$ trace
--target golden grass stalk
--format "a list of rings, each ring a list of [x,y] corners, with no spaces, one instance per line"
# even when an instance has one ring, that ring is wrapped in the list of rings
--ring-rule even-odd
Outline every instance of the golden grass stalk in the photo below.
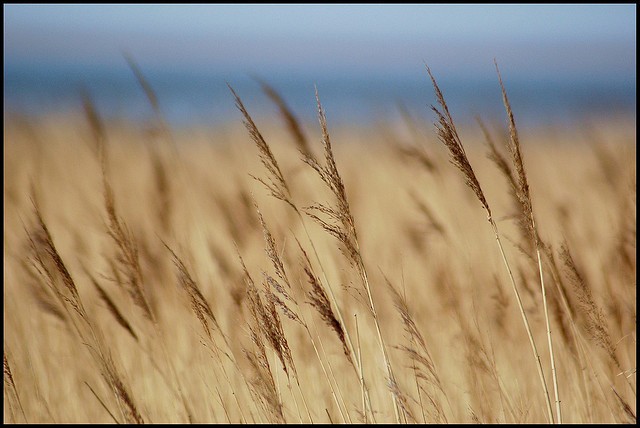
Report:
[[[277,161],[272,152],[270,147],[265,140],[239,97],[230,85],[227,85],[232,93],[235,99],[236,106],[243,115],[243,122],[251,137],[259,150],[260,160],[269,173],[267,180],[251,176],[256,180],[263,184],[274,198],[284,201],[295,210],[298,210],[291,200],[291,194]]]
[[[171,233],[168,227],[172,214],[171,206],[168,204],[169,196],[170,182],[165,180],[163,176],[164,172],[161,160],[157,152],[158,144],[149,144],[155,142],[168,143],[171,151],[175,158],[179,160],[181,156],[170,128],[162,113],[157,94],[148,79],[146,78],[141,69],[130,53],[123,52],[123,56],[134,75],[153,111],[153,120],[152,125],[148,130],[148,135],[153,138],[144,141],[150,153],[154,168],[156,189],[159,194],[158,204],[159,208],[157,212],[161,219],[161,225],[164,233]],[[174,174],[173,180],[184,180],[189,171],[183,172],[178,161],[178,166],[179,174]]]
[[[241,100],[232,88],[228,85],[236,101],[236,106],[243,115],[243,123],[249,132],[252,139],[258,148],[261,161],[267,170],[268,182],[263,179],[252,177],[264,185],[270,192],[273,197],[287,203],[287,205],[293,208],[301,223],[323,273],[324,279],[328,286],[329,294],[334,304],[339,321],[344,326],[344,320],[332,288],[328,280],[320,258],[306,226],[306,223],[300,209],[296,206],[291,197],[289,188],[274,156],[268,144],[262,136],[250,115],[244,106]],[[345,336],[347,340],[349,351],[348,359],[356,371],[356,375],[360,370],[354,366],[355,357],[355,351],[348,331],[345,328]],[[310,162],[320,168],[321,168],[311,150],[302,152],[303,159],[306,163]],[[373,415],[369,399],[367,397],[369,409]],[[280,269],[278,266],[274,266],[277,273]],[[273,254],[277,255],[277,253],[267,249]],[[362,386],[366,392],[366,386]],[[269,239],[266,235],[264,239]],[[269,240],[267,244],[269,248]]]
[[[156,318],[146,297],[143,290],[143,275],[139,260],[138,247],[135,239],[124,221],[117,215],[113,191],[106,175],[103,175],[104,197],[105,207],[108,219],[107,231],[118,251],[116,257],[117,265],[121,273],[124,277],[124,283],[122,284],[134,303],[142,310],[144,315],[151,321],[155,323]]]
[[[417,424],[417,419],[413,415],[409,406],[409,402],[407,397],[404,392],[399,386],[395,379],[388,380],[388,387],[392,392],[404,416],[404,422],[411,424]]]
[[[295,373],[295,367],[285,334],[282,325],[280,317],[276,309],[276,300],[279,306],[286,308],[285,313],[291,313],[293,318],[299,320],[298,316],[285,305],[271,290],[272,284],[288,299],[292,300],[289,295],[277,281],[265,273],[263,284],[265,298],[264,302],[242,261],[245,276],[251,281],[247,281],[247,291],[250,310],[258,327],[278,357],[288,378],[290,369]],[[266,252],[273,264],[278,276],[282,278],[286,278],[284,266],[277,253],[274,241],[258,209],[258,214],[262,225],[267,247]]]
[[[324,183],[332,192],[335,198],[336,207],[319,203],[305,209],[306,213],[326,231],[337,239],[343,245],[342,252],[349,261],[360,270],[361,263],[354,220],[350,210],[345,188],[334,158],[325,115],[316,88],[316,97],[318,109],[318,116],[322,131],[322,143],[324,148],[325,166],[320,165],[316,159],[307,158],[303,160],[314,169]],[[319,213],[330,219],[327,221],[319,217]]]
[[[27,260],[20,260],[25,272],[34,282],[30,282],[31,294],[40,308],[44,311],[68,326],[69,322],[64,308],[64,304],[59,295],[51,285],[51,281],[46,281],[46,284],[41,281],[39,276],[48,278],[46,263],[42,262],[43,256],[39,251],[39,247],[34,240],[37,236],[37,232],[30,232],[25,229],[30,249],[32,256]]]
[[[450,162],[462,172],[466,183],[473,191],[487,213],[487,219],[491,225],[504,263],[507,270],[529,340],[543,390],[549,420],[552,424],[554,420],[550,398],[539,355],[517,286],[505,254],[496,223],[492,216],[491,210],[473,170],[469,162],[445,100],[428,66],[427,71],[432,81],[438,102],[442,108],[442,112],[432,105],[432,109],[438,117],[438,123],[435,124],[437,133],[441,142],[448,148],[451,157]]]
[[[297,300],[291,296],[290,292],[292,288],[285,270],[284,264],[276,247],[276,243],[263,217],[256,204],[256,210],[262,227],[266,247],[265,252],[271,261],[277,276],[286,285],[286,289],[282,286],[278,280],[265,272],[263,272],[266,298],[272,309],[275,317],[279,316],[274,307],[279,307],[285,316],[301,325],[307,333],[315,350],[321,365],[323,365],[318,353],[312,336],[306,322],[302,319],[302,315]],[[313,421],[305,399],[300,386],[300,380],[292,360],[291,364],[294,370],[294,376],[297,385],[310,421]],[[277,295],[271,291],[271,286],[287,301],[295,305],[297,312],[293,310]],[[298,240],[298,245],[306,256]]]
[[[124,221],[117,213],[113,190],[109,181],[108,172],[106,137],[103,131],[102,121],[88,96],[85,103],[85,112],[97,141],[99,160],[101,166],[104,202],[107,219],[106,229],[107,233],[114,243],[117,250],[114,263],[110,260],[111,265],[118,283],[127,292],[134,304],[140,308],[147,319],[151,322],[158,337],[164,354],[174,377],[183,406],[190,422],[193,422],[193,416],[183,392],[180,380],[167,353],[166,346],[162,337],[157,319],[143,290],[144,281],[139,259],[138,246],[135,238]],[[141,80],[141,83],[147,83],[131,59],[130,64]],[[115,390],[120,390],[117,384],[113,383]]]
[[[125,421],[129,423],[143,423],[144,420],[140,414],[129,390],[118,371],[107,347],[100,333],[94,326],[83,304],[74,281],[56,248],[47,226],[43,219],[34,192],[32,198],[37,224],[36,238],[28,236],[32,246],[34,262],[39,268],[39,272],[45,279],[63,304],[70,320],[80,338],[90,350],[92,356],[99,365],[101,374],[111,389],[115,397]],[[74,312],[82,323],[78,325],[72,315]],[[58,283],[62,282],[62,289]]]
[[[138,248],[134,238],[124,222],[117,214],[114,195],[108,176],[108,156],[106,136],[104,124],[88,94],[83,96],[83,104],[86,117],[92,130],[96,145],[98,158],[101,168],[105,211],[107,215],[107,232],[115,244],[118,251],[116,258],[119,273],[125,276],[125,282],[118,281],[118,284],[123,285],[135,304],[140,307],[147,318],[155,322],[155,318],[150,306],[142,290],[143,279],[138,256]],[[135,64],[131,62],[132,67],[136,70]]]
[[[172,185],[167,168],[162,158],[157,150],[151,150],[151,159],[153,167],[154,181],[155,189],[157,196],[157,212],[160,222],[162,232],[166,235],[170,234],[172,230],[171,226],[173,214],[173,206],[171,203],[171,195]]]
[[[362,366],[360,337],[357,318],[357,314],[354,314],[354,317],[356,333],[358,352],[357,356],[359,364],[358,364],[360,369],[359,374],[361,383],[362,411],[361,411],[363,423],[367,424],[368,420],[367,415],[366,400],[366,396],[364,386],[364,377],[362,371]]]
[[[586,318],[586,328],[589,335],[596,345],[605,351],[609,358],[619,370],[623,370],[619,360],[615,352],[615,347],[608,329],[606,318],[602,310],[595,301],[590,287],[585,278],[578,268],[573,258],[566,242],[561,247],[560,257],[565,267],[566,273],[575,290],[580,306],[579,306]]]
[[[438,421],[442,420],[447,421],[446,416],[442,410],[442,406],[435,394],[429,394],[422,383],[432,386],[446,397],[446,395],[431,355],[427,347],[426,342],[409,310],[409,307],[405,296],[401,295],[395,288],[389,279],[383,275],[392,297],[392,300],[397,311],[400,315],[405,333],[409,339],[409,346],[401,345],[397,347],[406,354],[411,362],[411,368],[414,373],[414,378],[418,395],[418,400],[422,414],[423,422],[427,423],[425,412],[426,404],[423,400],[423,394],[427,395],[429,402],[433,404],[434,410]],[[399,390],[397,383],[393,388]]]
[[[272,423],[285,423],[285,418],[283,412],[283,407],[278,396],[278,393],[269,368],[268,362],[263,344],[262,347],[258,347],[258,352],[243,349],[245,356],[256,374],[251,380],[251,392],[267,411]],[[252,337],[256,345],[258,342],[258,334],[252,331]]]
[[[140,424],[144,423],[144,420],[140,414],[133,400],[132,395],[120,376],[110,355],[101,353],[102,372],[108,383],[114,392],[117,398],[127,423],[133,423]]]
[[[416,144],[408,146],[397,144],[394,148],[402,155],[412,159],[418,160],[421,165],[428,171],[435,174],[439,172],[437,162],[427,152],[424,147],[418,144],[421,139],[420,130],[418,128],[418,124],[404,104],[398,102],[397,106],[404,123],[406,124]]]
[[[129,53],[123,53],[124,58],[134,74],[136,78],[152,107],[154,112],[157,117],[161,117],[160,107],[157,96],[155,92],[144,75],[134,59]]]
[[[612,385],[611,387],[612,391],[613,391],[616,398],[617,402],[623,411],[626,418],[625,422],[632,424],[637,424],[637,418],[635,412],[631,408],[631,407],[620,395]]]
[[[222,330],[208,302],[183,262],[173,250],[163,241],[163,244],[171,254],[180,288],[184,291],[189,300],[191,309],[196,316],[210,341],[213,346],[213,352],[221,368],[226,381],[237,405],[243,423],[247,423],[244,415],[242,407],[234,390],[219,353],[220,349],[215,342],[212,333],[211,323],[222,337],[226,346],[232,354],[230,343]],[[233,362],[235,367],[246,382],[246,380],[239,369],[235,360],[227,352],[222,352]],[[226,408],[218,390],[219,399],[226,412]],[[228,414],[227,418],[230,423]]]
[[[554,255],[552,247],[540,241],[542,253],[546,258],[547,265],[556,290],[556,297],[549,300],[553,307],[552,314],[555,315],[558,327],[560,331],[560,336],[574,355],[578,355],[577,350],[577,336],[574,323],[575,313],[574,303],[569,298],[566,285],[562,278],[558,264]]]
[[[558,423],[562,423],[561,403],[560,399],[556,368],[547,301],[540,251],[541,244],[536,227],[532,206],[532,202],[528,182],[525,171],[520,148],[520,144],[514,117],[498,67],[497,62],[494,60],[503,97],[503,101],[509,120],[509,131],[510,135],[509,146],[513,164],[515,168],[517,179],[517,184],[516,193],[522,209],[522,216],[527,219],[526,225],[529,232],[529,236],[533,239],[536,251],[541,288],[548,343],[553,382]]]
[[[525,210],[518,195],[520,193],[518,181],[506,157],[500,152],[483,122],[478,117],[477,119],[489,148],[488,158],[493,162],[501,173],[506,179],[509,186],[510,195],[515,203],[517,224],[520,231],[522,244],[514,243],[517,248],[538,268],[538,259],[531,254],[536,241],[546,258],[556,289],[558,297],[550,302],[556,309],[552,312],[556,316],[561,335],[570,350],[579,360],[583,361],[583,357],[578,347],[579,334],[575,325],[575,310],[573,304],[569,298],[551,247],[544,243],[537,232],[532,236],[532,230],[529,217],[525,214]],[[510,142],[506,140],[505,144],[511,153]],[[582,372],[583,381],[586,386],[586,381]],[[567,330],[570,326],[572,334]]]
[[[101,165],[103,165],[105,161],[106,151],[105,152],[106,136],[106,128],[98,113],[94,103],[88,91],[84,89],[81,94],[83,109],[92,133],[94,145],[92,146],[94,153],[99,160]]]
[[[83,322],[88,323],[88,317],[79,295],[76,285],[67,268],[56,248],[51,235],[41,213],[34,190],[32,188],[32,202],[37,224],[33,233],[27,231],[27,235],[31,248],[31,261],[37,272],[45,279],[47,286],[51,289],[61,305],[67,312],[68,319],[70,316],[68,308],[70,306]],[[63,287],[59,287],[61,282]]]
[[[98,282],[85,266],[83,265],[84,272],[89,278],[92,283],[97,290],[101,300],[106,304],[109,312],[117,323],[128,332],[148,357],[154,367],[162,377],[166,384],[171,385],[165,374],[160,368],[154,357],[154,353],[143,347],[142,342],[125,316],[118,308],[115,302]],[[88,383],[87,385],[93,394],[103,407],[107,408],[104,403],[91,387]],[[117,270],[116,273],[116,282],[120,281],[117,277]],[[112,269],[116,269],[114,265]],[[106,409],[111,414],[109,409]]]
[[[7,356],[5,352],[3,352],[3,365],[4,381],[9,387],[13,393],[15,397],[21,412],[25,422],[28,423],[28,421],[21,402],[15,383],[11,369]]]
[[[324,183],[332,192],[335,198],[335,206],[318,203],[305,209],[306,213],[320,225],[323,229],[336,238],[342,245],[341,249],[344,255],[356,269],[360,276],[368,297],[369,309],[374,319],[379,343],[387,371],[389,382],[395,382],[392,368],[381,331],[380,325],[358,241],[355,223],[349,205],[344,184],[338,170],[333,153],[325,115],[316,87],[316,98],[318,110],[318,116],[322,132],[322,142],[324,147],[325,165],[321,166],[315,159],[305,158],[305,162],[314,169]],[[400,422],[399,407],[396,395],[392,393],[396,422]],[[320,217],[315,213],[322,214],[328,218],[328,222]]]
[[[307,281],[312,287],[311,291],[307,291],[306,294],[310,301],[308,302],[318,313],[323,320],[337,335],[342,345],[344,354],[351,365],[358,370],[352,359],[350,351],[345,338],[347,334],[342,324],[335,315],[328,297],[321,282],[314,272],[307,254],[300,243],[296,238],[298,246],[304,258],[303,263],[303,269],[307,277]],[[315,342],[307,324],[303,322],[303,325],[308,334],[319,362],[331,389],[332,395],[337,406],[345,423],[352,420],[347,409],[344,413],[336,395],[339,395],[342,402],[342,406],[346,407],[341,391],[337,386],[334,388],[317,349]],[[364,378],[360,376],[361,391],[365,391]],[[331,375],[333,376],[333,370],[329,362],[327,361]],[[320,340],[320,344],[324,353],[324,347]],[[361,371],[361,361],[358,366]]]
[[[438,117],[438,123],[435,124],[437,134],[441,142],[448,148],[450,155],[450,162],[461,171],[465,179],[466,184],[471,188],[487,213],[489,219],[492,218],[491,210],[477,179],[475,173],[468,160],[463,146],[445,100],[428,66],[427,70],[431,78],[438,101],[442,108],[442,112],[434,106],[431,107]]]
[[[499,171],[506,178],[509,188],[509,193],[516,205],[517,217],[517,224],[521,233],[524,242],[529,244],[531,243],[529,227],[527,226],[528,222],[521,214],[523,211],[520,206],[520,200],[517,195],[518,186],[511,167],[508,160],[498,148],[486,126],[479,116],[475,118],[482,131],[489,150],[487,154],[487,158],[492,161]],[[522,248],[524,254],[530,255],[526,248]]]
[[[85,268],[85,272],[94,286],[98,292],[101,300],[105,303],[107,307],[109,312],[120,326],[126,330],[132,337],[136,342],[139,342],[139,339],[129,322],[124,315],[118,308],[113,300],[106,291],[100,285],[94,277],[89,273],[88,269]]]
[[[276,275],[281,279],[290,291],[292,289],[284,267],[284,264],[277,250],[275,241],[263,217],[256,204],[255,206],[259,221],[262,227],[265,244],[265,251],[273,266]],[[281,286],[277,280],[273,279],[270,281],[279,292],[288,300],[293,301],[293,299],[285,289]]]
[[[210,323],[222,334],[222,332],[217,320],[209,304],[190,274],[183,262],[169,246],[163,242],[164,245],[171,254],[173,262],[176,268],[178,280],[182,290],[186,293],[189,299],[191,308],[201,324],[208,337],[212,338]]]
[[[304,271],[307,276],[307,281],[311,286],[311,291],[307,292],[307,295],[310,300],[309,303],[318,313],[323,321],[335,332],[342,345],[343,351],[350,363],[354,364],[345,339],[345,332],[341,322],[337,318],[332,308],[327,294],[319,280],[311,270],[309,262],[307,258],[307,262],[304,267]]]
[[[432,229],[440,235],[445,238],[447,238],[447,232],[444,226],[440,220],[436,216],[433,211],[429,206],[427,202],[422,200],[414,191],[410,191],[410,196],[415,205],[428,221],[427,226],[430,229]]]
[[[301,154],[305,157],[313,157],[313,152],[298,120],[279,93],[264,81],[256,78],[263,91],[269,98],[279,109],[280,115],[285,123],[287,129],[292,136],[297,147]]]
[[[273,322],[265,310],[254,282],[248,271],[240,254],[238,256],[243,270],[249,310],[254,324],[248,327],[255,351],[243,349],[246,358],[255,371],[256,375],[251,381],[252,391],[276,422],[285,423],[282,404],[279,397],[273,377],[269,361],[266,354],[266,348],[262,338],[264,333],[267,339],[275,343],[274,348],[276,352],[281,351],[278,337],[271,333],[272,329],[267,324],[263,325],[263,320],[268,323]],[[285,356],[278,355],[286,372]]]
[[[84,383],[105,411],[106,411],[116,424],[118,423],[118,419],[116,417],[107,406],[102,399],[91,386],[88,382],[85,381]]]
[[[516,214],[513,216],[517,218],[516,223],[521,235],[521,242],[512,242],[532,263],[537,265],[537,259],[532,254],[533,238],[531,234],[530,220],[524,213],[523,207],[518,196],[519,188],[517,181],[506,157],[500,152],[485,125],[478,116],[476,119],[483,133],[489,149],[487,156],[496,166],[501,174],[505,177],[509,186],[509,191],[516,208]],[[564,316],[573,317],[574,311],[571,306],[571,302],[568,300],[564,285],[560,276],[557,264],[550,246],[544,243],[538,234],[536,234],[541,250],[546,257],[555,284],[561,300],[565,304],[565,312],[558,310],[553,312],[558,318],[558,322],[561,329],[562,336],[570,346],[574,346],[572,340],[568,338],[568,333],[565,328]],[[558,307],[558,299],[552,299],[551,303]],[[506,141],[505,145],[508,147],[510,143]]]

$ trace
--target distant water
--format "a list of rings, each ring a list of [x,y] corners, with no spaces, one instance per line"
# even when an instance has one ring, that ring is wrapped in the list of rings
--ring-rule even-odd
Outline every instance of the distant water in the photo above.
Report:
[[[437,102],[426,70],[422,69],[413,74],[401,76],[368,77],[367,73],[338,74],[327,76],[297,75],[269,73],[257,75],[278,91],[297,116],[305,122],[316,118],[315,84],[330,125],[365,124],[381,119],[394,120],[400,117],[398,103],[402,104],[417,118],[433,120],[434,115],[428,107]],[[32,114],[45,114],[49,112],[81,111],[80,88],[87,88],[103,116],[143,120],[152,118],[152,110],[133,74],[125,65],[120,67],[31,65],[5,65],[4,74],[4,110]],[[586,118],[612,116],[622,114],[636,116],[636,79],[575,78],[537,79],[505,75],[503,70],[503,77],[518,126],[570,122]],[[221,73],[214,70],[178,71],[142,69],[144,74],[156,93],[164,116],[173,127],[200,124],[213,125],[241,119],[226,83],[230,84],[240,96],[249,112],[256,117],[276,114],[276,109],[261,91],[258,83],[246,73]],[[497,77],[448,77],[445,70],[434,71],[455,120],[462,122],[470,121],[477,115],[486,120],[505,119]]]

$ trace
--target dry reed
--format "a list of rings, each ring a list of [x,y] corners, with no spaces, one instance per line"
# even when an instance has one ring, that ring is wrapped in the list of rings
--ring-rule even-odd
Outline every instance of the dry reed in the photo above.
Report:
[[[438,102],[442,108],[442,112],[432,105],[432,109],[438,117],[438,122],[435,126],[440,140],[449,150],[451,157],[451,163],[459,169],[465,178],[466,183],[474,192],[487,214],[487,218],[493,229],[495,237],[512,285],[533,353],[542,386],[548,413],[549,420],[552,424],[554,419],[547,386],[539,356],[530,325],[509,265],[505,256],[499,233],[490,208],[474,172],[469,162],[445,100],[429,68],[426,67],[432,82]],[[522,180],[519,197],[521,203],[528,201],[528,189],[523,169],[517,176]],[[523,167],[520,162],[520,170]]]
[[[27,118],[7,120],[5,135],[5,422],[48,422],[397,423],[537,423],[541,422],[598,423],[635,423],[635,157],[626,156],[628,128],[591,133],[592,149],[558,143],[540,130],[531,133],[524,154],[509,101],[497,69],[509,128],[495,140],[481,119],[479,131],[458,127],[429,68],[437,102],[435,136],[405,107],[399,106],[404,136],[397,137],[392,126],[331,131],[316,90],[321,154],[315,157],[303,124],[276,90],[260,80],[262,90],[278,108],[283,140],[261,132],[234,90],[230,88],[244,123],[201,144],[190,132],[170,130],[161,115],[160,100],[136,63],[128,62],[155,115],[154,126],[165,126],[165,137],[180,141],[179,150],[165,151],[155,131],[102,119],[86,90],[82,95],[83,122]],[[554,352],[543,368],[554,372],[555,414],[534,338],[543,335]],[[500,251],[487,251],[490,235],[477,211],[478,201],[486,214]],[[454,190],[461,174],[470,191],[460,199]],[[502,241],[513,231],[513,256],[508,259]],[[511,283],[518,309],[506,292],[504,279]],[[487,150],[487,165],[469,162]],[[456,168],[443,168],[445,153]],[[367,146],[349,141],[366,135]],[[558,134],[558,141],[574,139],[574,134]],[[506,267],[508,280],[498,273]]]

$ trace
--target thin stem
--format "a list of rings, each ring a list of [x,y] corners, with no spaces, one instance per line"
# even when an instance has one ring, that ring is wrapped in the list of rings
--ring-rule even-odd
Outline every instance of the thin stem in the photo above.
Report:
[[[309,419],[309,423],[313,424],[313,419],[310,413],[306,400],[302,391],[298,377],[296,375],[296,384],[299,392],[306,412]]]
[[[554,389],[556,409],[557,419],[557,423],[562,424],[562,416],[557,377],[553,348],[551,332],[548,311],[546,295],[546,289],[544,283],[541,258],[539,248],[539,243],[536,236],[536,249],[539,273],[540,278],[544,312],[547,332],[549,351]]]
[[[350,423],[352,423],[349,415],[348,410],[338,386],[336,382],[336,389],[342,401],[342,405],[345,409],[347,416],[346,418],[335,392],[334,388],[328,375],[319,353],[316,345],[301,308],[295,300],[293,301],[297,309],[297,313],[300,314],[302,325],[308,336],[329,386],[330,387],[332,396],[341,415],[344,423],[346,423],[348,418]],[[306,409],[311,423],[313,423],[313,421],[301,390],[298,377],[296,375],[296,380]],[[330,363],[327,358],[327,365],[329,366],[329,370],[332,372]],[[318,339],[321,346],[323,346],[320,338],[318,334]],[[315,325],[313,325],[313,326],[315,330]]]
[[[296,208],[295,210],[300,219],[302,226],[309,241],[322,273],[324,281],[327,285],[332,302],[336,309],[336,313],[340,322],[344,326],[345,336],[347,341],[348,349],[350,353],[352,361],[354,361],[354,368],[361,383],[361,388],[365,390],[366,399],[369,410],[373,418],[373,411],[369,395],[368,388],[366,388],[364,377],[360,376],[362,369],[357,361],[353,344],[341,311],[336,298],[321,261],[314,243],[309,234],[304,218],[299,210]]]
[[[323,363],[310,331],[305,324],[305,328],[310,338],[313,347],[326,379],[330,387],[331,393],[335,403],[342,417],[344,424],[347,420],[335,392],[336,389],[340,392],[336,383],[335,391],[330,379],[325,367]],[[321,342],[319,335],[317,339]],[[329,362],[327,360],[327,364],[331,367]],[[343,402],[343,406],[347,407]]]
[[[329,370],[334,382],[336,386],[336,391],[337,389],[344,406],[344,400],[343,398],[334,373],[330,364],[328,364]],[[319,336],[318,337],[321,349],[326,360],[328,361],[328,358],[322,342]],[[348,409],[345,404],[345,408],[346,414],[349,420],[349,423],[352,423],[348,410]]]
[[[364,420],[364,424],[368,423],[366,411],[365,395],[363,379],[362,365],[361,356],[361,350],[359,330],[358,325],[357,318],[357,314],[354,314],[355,325],[356,331],[356,336],[358,347],[358,357],[359,373],[361,382],[362,404],[363,414]]]
[[[169,354],[167,350],[166,344],[159,325],[155,317],[151,320],[156,334],[159,339],[163,355],[168,364],[169,369],[175,380],[182,403],[185,410],[190,423],[194,423],[194,418],[183,391],[182,385],[179,377],[171,359],[169,358]]]
[[[374,304],[366,271],[364,267],[364,263],[359,249],[358,247],[359,263],[359,268],[362,280],[366,289],[369,301],[371,311],[373,316],[380,345],[390,381],[395,382],[395,379],[382,335],[376,310]],[[400,424],[400,418],[397,400],[393,391],[390,391],[393,399],[394,407],[394,413],[396,418],[396,422]]]
[[[539,377],[544,391],[545,399],[549,420],[553,424],[554,420],[549,393],[542,368],[541,361],[532,333],[514,278],[506,257],[499,235],[498,229],[496,224],[492,217],[489,216],[488,219],[493,229],[499,249],[509,276],[523,321],[537,365]]]

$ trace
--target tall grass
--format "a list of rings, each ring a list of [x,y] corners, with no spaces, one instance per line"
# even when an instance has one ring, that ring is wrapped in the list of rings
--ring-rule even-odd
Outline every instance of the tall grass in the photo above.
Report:
[[[170,129],[162,117],[159,97],[131,58],[127,59],[151,107],[161,138],[137,124],[105,120],[97,113],[87,92],[81,97],[84,113],[75,117],[5,118],[5,328],[4,351],[5,422],[434,423],[608,423],[636,421],[635,188],[635,124],[591,123],[590,142],[576,128],[519,130],[499,70],[495,102],[504,104],[508,119],[493,125],[459,126],[430,70],[437,108],[414,113],[400,106],[401,123],[382,122],[371,128],[334,129],[317,92],[318,124],[302,123],[276,89],[258,79],[279,117],[251,116],[251,100],[229,89],[239,111],[238,126],[223,133],[215,129]]]

